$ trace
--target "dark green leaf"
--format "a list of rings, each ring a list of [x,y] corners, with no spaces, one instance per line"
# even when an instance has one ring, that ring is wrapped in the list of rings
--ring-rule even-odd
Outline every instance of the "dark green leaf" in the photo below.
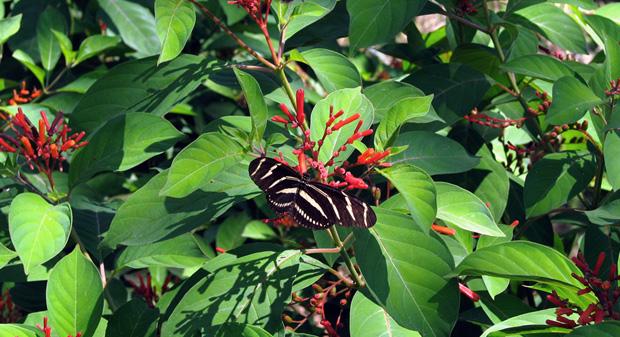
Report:
[[[606,322],[600,322],[596,324],[592,325],[577,327],[571,332],[566,335],[568,337],[588,337],[592,336],[603,337],[612,337],[620,335],[620,322],[614,321],[608,321]]]
[[[583,190],[591,181],[595,175],[597,166],[591,154],[570,152],[551,153],[535,164],[530,170],[525,181],[524,190],[524,204],[527,216],[531,217],[543,214],[563,205]]]
[[[31,56],[27,54],[23,51],[18,49],[11,55],[12,57],[20,62],[30,70],[37,79],[41,86],[45,86],[45,70],[37,66]]]
[[[574,71],[564,64],[558,59],[549,55],[531,54],[512,59],[512,60],[501,65],[501,68],[506,71],[551,81],[555,81],[565,76],[573,76],[575,75]]]
[[[92,131],[116,116],[132,112],[147,112],[162,116],[182,100],[209,77],[212,72],[220,68],[220,62],[207,58],[189,55],[182,55],[158,67],[156,63],[156,57],[152,57],[123,63],[112,69],[93,84],[82,98],[71,117],[70,126],[74,131]]]
[[[167,183],[160,192],[160,195],[181,198],[186,196],[209,183],[216,177],[241,161],[246,156],[245,151],[233,138],[219,133],[208,133],[202,135],[179,153],[173,161],[169,171]]]
[[[231,336],[242,337],[271,337],[273,336],[263,329],[262,328],[244,323],[231,322],[227,322],[219,326],[212,327],[208,327],[202,330],[202,336],[227,337]]]
[[[424,97],[415,97],[399,101],[399,102],[393,105],[391,109],[387,112],[377,128],[376,127],[374,142],[377,149],[386,149],[392,146],[398,137],[401,126],[413,119],[422,118],[429,112],[432,96],[426,96]]]
[[[279,252],[263,251],[232,259],[230,264],[226,264],[218,269],[191,288],[183,297],[167,321],[163,323],[161,337],[184,336],[193,336],[202,329],[228,322],[246,323],[258,326],[268,331],[276,331],[282,328],[281,314],[291,295],[291,280],[297,272],[301,252],[288,250]],[[247,270],[252,270],[252,276],[248,277]]]
[[[156,28],[155,18],[149,9],[137,3],[123,0],[98,0],[99,5],[106,13],[118,29],[122,39],[129,46],[139,52],[141,56],[149,56],[158,54],[161,49],[161,45]]]
[[[288,39],[304,28],[319,20],[333,10],[336,4],[336,0],[315,0],[311,2],[309,1],[289,5],[282,1],[273,1],[272,6],[280,16],[281,22],[286,24],[286,39]]]
[[[1,269],[10,261],[14,258],[18,256],[18,253],[15,252],[7,248],[3,245],[0,242],[0,269]]]
[[[168,171],[164,171],[153,178],[144,186],[130,196],[117,213],[104,240],[100,247],[113,247],[118,244],[133,245],[142,245],[150,243],[166,238],[172,238],[209,222],[220,215],[235,203],[252,198],[260,193],[258,188],[251,180],[248,175],[247,163],[241,163],[216,176],[213,182],[183,198],[173,198],[160,196],[159,192],[163,187],[167,179]]]
[[[386,114],[394,107],[398,105],[403,104],[411,99],[414,99],[425,96],[424,92],[407,83],[392,81],[385,81],[369,86],[363,90],[364,95],[371,101],[375,109],[375,123],[382,121]],[[432,121],[441,121],[431,106],[430,109],[426,115],[417,118],[412,122],[419,123],[426,123]]]
[[[172,124],[165,119],[151,114],[141,113],[135,113],[118,116],[108,121],[88,137],[89,144],[77,150],[72,160],[69,176],[70,185],[74,186],[86,180],[95,174],[106,170],[125,171],[170,148],[178,141],[185,137]]]
[[[194,5],[184,0],[157,0],[155,3],[155,8],[156,28],[162,47],[161,53],[158,60],[158,64],[171,60],[181,53],[191,34],[196,21],[196,17]]]
[[[47,287],[46,301],[52,327],[60,336],[69,335],[76,335],[79,331],[85,336],[91,336],[98,326],[103,310],[103,286],[100,275],[93,263],[83,256],[78,245],[72,252],[57,263],[50,275]]]
[[[554,83],[552,96],[553,100],[545,120],[545,124],[552,125],[559,125],[577,122],[581,118],[583,117],[588,110],[603,103],[603,102],[594,92],[575,77],[566,76],[561,78]]]
[[[552,308],[524,314],[514,317],[510,318],[491,327],[486,330],[480,337],[485,337],[494,332],[512,328],[521,328],[525,327],[532,326],[532,329],[538,332],[540,330],[539,326],[546,326],[546,320],[555,320],[556,317],[555,312],[556,308]]]
[[[141,246],[132,246],[128,247],[121,253],[116,262],[116,270],[126,266],[131,268],[138,269],[156,266],[164,267],[185,268],[190,268],[202,265],[209,259],[202,251],[198,242],[200,238],[192,234],[186,233],[175,238]]]
[[[108,327],[106,331],[106,337],[115,337],[119,336],[130,337],[152,337],[156,336],[157,328],[156,322],[159,317],[159,310],[156,308],[148,308],[145,302],[141,299],[133,299],[117,309],[110,318],[108,323]]]
[[[364,249],[356,249],[356,259],[371,292],[374,298],[399,325],[407,329],[419,331],[423,336],[448,336],[456,321],[459,304],[458,287],[456,279],[448,280],[443,277],[454,269],[452,255],[443,241],[435,232],[425,233],[407,215],[375,207],[378,220],[376,225],[369,229],[353,228],[356,239],[355,245]]]
[[[401,134],[394,145],[401,146],[409,145],[406,150],[390,157],[388,160],[394,164],[404,163],[414,165],[426,171],[429,175],[448,174],[468,171],[477,166],[481,161],[477,158],[472,156],[458,143],[450,139],[434,133],[419,131],[414,131]]]
[[[620,192],[613,192],[613,194],[605,203],[605,204],[594,210],[584,212],[592,223],[603,226],[613,225],[614,224],[620,222]]]
[[[43,68],[48,71],[52,70],[55,66],[59,59],[61,54],[60,42],[53,33],[52,30],[55,30],[63,34],[66,34],[67,26],[63,16],[55,7],[48,6],[38,19],[37,26],[37,41]]]
[[[244,213],[240,213],[229,217],[220,224],[216,238],[216,247],[228,251],[240,246],[247,240],[242,235],[246,226],[250,220],[250,217]]]
[[[349,26],[350,42],[350,47],[353,52],[361,48],[377,44],[383,44],[389,42],[410,23],[414,16],[421,11],[427,0],[414,1],[402,0],[358,0],[347,2],[347,10],[351,18]]]

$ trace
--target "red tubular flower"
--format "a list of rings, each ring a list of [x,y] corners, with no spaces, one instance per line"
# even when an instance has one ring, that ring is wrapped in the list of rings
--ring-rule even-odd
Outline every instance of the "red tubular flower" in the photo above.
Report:
[[[348,171],[345,175],[345,179],[349,184],[349,188],[351,189],[356,188],[360,189],[364,189],[368,188],[368,185],[362,179],[355,177],[349,172]]]
[[[350,144],[351,144],[356,140],[365,136],[367,136],[373,133],[373,130],[371,129],[361,132],[357,132],[352,136],[348,138],[347,143]]]
[[[467,287],[463,284],[459,282],[459,290],[465,295],[473,301],[475,302],[479,301],[480,297],[479,295]]]
[[[296,116],[299,124],[302,125],[305,119],[304,106],[304,91],[303,89],[299,89],[296,94],[297,112]]]
[[[373,148],[367,148],[359,157],[358,155],[358,159],[357,163],[360,164],[364,164],[369,157],[375,154],[375,152]]]
[[[9,145],[1,138],[0,139],[0,145],[1,145],[9,151],[12,152],[16,152],[16,149],[13,147]]]
[[[305,154],[302,152],[298,155],[299,163],[299,171],[302,175],[307,172],[306,159]]]
[[[281,109],[289,119],[291,122],[294,121],[295,121],[295,119],[290,112],[287,107],[284,103],[281,103],[280,106]]]
[[[58,158],[59,154],[56,144],[51,144],[50,147],[51,151],[51,155],[54,159]]]
[[[598,275],[600,268],[603,262],[605,257],[605,253],[603,252],[602,251],[599,255],[595,268],[593,272],[594,275]]]
[[[290,121],[283,118],[283,117],[277,115],[273,117],[272,116],[271,121],[287,124],[291,122]]]
[[[384,158],[390,154],[390,151],[388,150],[383,152],[378,152],[366,160],[366,163],[369,164],[375,163]]]
[[[75,141],[74,140],[70,140],[68,141],[62,145],[61,150],[61,152],[65,152],[69,149],[73,147],[75,145]]]
[[[331,130],[333,131],[337,131],[338,130],[344,126],[358,119],[361,115],[358,113],[355,114],[345,119],[338,122],[334,125]]]
[[[433,224],[432,226],[431,224],[431,229],[435,230],[436,232],[448,235],[452,235],[452,237],[455,233],[455,230],[451,228],[443,226],[441,226]]]
[[[23,136],[20,139],[26,151],[26,154],[31,157],[34,156],[34,151],[31,145],[29,139]]]
[[[46,143],[45,130],[45,121],[44,119],[40,119],[39,122],[39,146],[41,146]]]

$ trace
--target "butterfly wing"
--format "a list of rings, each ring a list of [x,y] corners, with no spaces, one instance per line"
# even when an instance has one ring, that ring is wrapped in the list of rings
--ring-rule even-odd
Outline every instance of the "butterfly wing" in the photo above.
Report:
[[[254,182],[265,194],[269,205],[275,213],[282,214],[288,212],[295,201],[295,197],[299,189],[301,182],[301,178],[299,174],[288,166],[273,159],[265,157],[261,157],[254,160],[250,163],[249,170],[250,177]]]
[[[293,205],[291,212],[294,219],[303,226],[312,229],[325,229],[335,225],[350,227],[368,228],[372,226],[376,223],[376,216],[374,212],[366,202],[341,190],[322,183],[314,182],[308,182],[300,188]]]

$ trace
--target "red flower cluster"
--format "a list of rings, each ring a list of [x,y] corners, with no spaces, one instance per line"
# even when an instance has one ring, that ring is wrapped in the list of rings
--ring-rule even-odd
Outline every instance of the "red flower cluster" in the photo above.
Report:
[[[611,82],[610,80],[611,89],[605,91],[606,95],[611,96],[615,96],[620,95],[620,78],[616,81],[612,80]]]
[[[51,124],[48,121],[47,117],[43,111],[41,111],[41,118],[38,123],[38,128],[34,126],[19,107],[17,114],[10,121],[9,126],[15,133],[14,137],[4,133],[0,135],[0,151],[17,153],[25,157],[32,170],[36,166],[39,171],[45,174],[53,185],[51,174],[57,164],[62,172],[62,166],[59,165],[66,158],[61,154],[70,150],[74,150],[87,144],[86,141],[79,143],[85,133],[76,133],[70,136],[67,135],[71,131],[66,124],[62,125],[64,121],[62,111],[59,112]]]
[[[13,96],[8,102],[9,105],[16,106],[19,104],[29,103],[41,94],[43,92],[39,89],[33,88],[32,92],[26,89],[26,82],[24,81],[21,86],[21,89],[18,91],[13,89]]]
[[[0,296],[0,323],[14,323],[18,321],[22,316],[22,311],[18,306],[13,303],[8,290]]]
[[[161,293],[157,295],[156,287],[152,285],[151,281],[152,279],[150,273],[147,277],[146,284],[141,274],[137,273],[138,278],[140,282],[139,286],[131,280],[128,281],[134,289],[133,293],[143,297],[145,300],[148,308],[154,308],[161,295],[163,295],[166,291],[170,289],[168,285],[169,285],[172,279],[172,275],[169,275],[163,283]],[[179,278],[176,278],[173,283],[177,283]]]
[[[37,323],[36,326],[45,333],[45,337],[51,337],[51,328],[52,327],[48,326],[48,318],[46,317],[44,317],[44,326],[41,326],[41,325]],[[79,332],[76,335],[76,337],[81,337],[83,333]],[[72,335],[68,335],[67,337],[73,337]]]
[[[286,117],[278,116],[271,117],[272,121],[284,124],[286,128],[300,128],[304,137],[300,147],[292,152],[299,157],[299,165],[295,168],[302,174],[306,173],[306,168],[310,167],[317,171],[317,180],[325,181],[330,177],[340,177],[345,181],[332,181],[328,184],[335,187],[345,187],[349,189],[366,189],[370,186],[362,179],[354,176],[346,170],[352,167],[361,165],[389,167],[390,163],[380,163],[385,157],[389,155],[391,151],[378,152],[371,148],[364,151],[358,158],[357,162],[352,164],[345,160],[341,166],[334,166],[336,159],[342,151],[346,150],[348,145],[352,144],[357,140],[372,134],[373,129],[359,131],[364,121],[360,119],[361,115],[357,113],[345,118],[341,118],[344,114],[343,109],[334,114],[333,105],[330,110],[329,117],[321,139],[317,141],[311,141],[311,131],[305,126],[304,97],[304,89],[299,89],[296,93],[296,110],[294,116],[284,104],[279,105]],[[355,121],[359,121],[354,131],[345,144],[335,151],[330,159],[325,163],[317,159],[326,137]],[[328,173],[327,167],[334,165],[333,173]],[[310,149],[312,156],[307,158],[304,153]],[[279,158],[274,158],[286,164],[281,153]]]
[[[569,303],[567,299],[561,300],[555,291],[546,298],[559,307],[556,311],[556,321],[548,320],[545,322],[549,325],[571,329],[579,325],[587,325],[591,323],[600,323],[605,319],[620,320],[620,314],[614,311],[614,307],[620,297],[620,287],[614,286],[614,282],[620,280],[620,276],[616,275],[617,265],[611,265],[611,269],[607,280],[603,281],[598,276],[600,269],[605,257],[605,253],[600,253],[594,270],[590,269],[582,253],[579,253],[578,257],[573,257],[573,262],[584,271],[585,277],[581,277],[573,273],[571,275],[586,287],[578,291],[577,294],[581,295],[592,292],[595,294],[599,302],[595,304],[590,304],[584,311],[576,305]],[[576,321],[567,317],[575,313],[580,316]]]

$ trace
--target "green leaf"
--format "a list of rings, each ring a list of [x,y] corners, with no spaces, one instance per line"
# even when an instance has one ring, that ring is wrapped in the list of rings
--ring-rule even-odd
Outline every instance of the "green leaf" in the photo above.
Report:
[[[605,135],[604,149],[605,167],[606,169],[607,177],[614,190],[616,191],[620,189],[620,160],[618,160],[620,153],[620,130],[612,130]]]
[[[543,3],[525,8],[518,11],[509,17],[510,21],[513,21],[541,34],[559,47],[576,53],[587,54],[586,43],[582,30],[578,23],[574,20],[560,8],[550,3]]]
[[[27,275],[35,267],[49,260],[55,256],[65,247],[71,230],[72,220],[71,208],[67,202],[57,205],[51,205],[38,195],[31,193],[22,193],[13,199],[9,211],[9,219],[11,240],[24,265],[24,270]]]
[[[579,281],[572,277],[571,272],[582,277],[582,273],[573,262],[554,249],[535,243],[523,241],[511,241],[481,248],[468,255],[448,277],[453,277],[461,275],[477,276],[482,275],[488,275],[508,278],[512,280],[526,280],[547,283],[575,291],[583,287]]]
[[[157,0],[155,3],[155,13],[157,33],[162,46],[161,53],[158,60],[158,64],[171,60],[181,53],[189,38],[196,22],[196,17],[194,5],[184,0]]]
[[[370,86],[364,89],[363,93],[372,103],[375,109],[375,122],[380,122],[393,107],[405,104],[410,100],[415,100],[425,96],[424,92],[407,83],[392,81],[385,81]],[[418,123],[426,123],[432,121],[441,121],[431,106],[426,115],[414,119],[413,122]]]
[[[502,70],[537,78],[539,78],[551,81],[555,81],[565,76],[575,77],[575,72],[558,59],[549,55],[532,54],[530,55],[526,55],[515,58],[508,62],[504,63],[501,67]]]
[[[392,107],[384,116],[376,130],[374,139],[375,145],[378,149],[386,149],[392,146],[398,137],[401,126],[413,119],[422,117],[429,112],[433,97],[431,96],[419,97],[414,97],[400,101],[392,106]]]
[[[361,92],[360,88],[354,89],[341,89],[330,94],[324,99],[318,102],[315,106],[311,115],[311,140],[316,141],[321,139],[326,128],[326,124],[330,117],[329,112],[332,105],[334,114],[343,109],[344,114],[332,124],[331,128],[339,121],[359,113],[361,118],[344,126],[325,138],[324,143],[319,154],[319,160],[325,162],[331,158],[335,151],[340,151],[337,160],[347,160],[354,150],[350,145],[344,152],[339,149],[347,143],[347,139],[353,135],[358,123],[360,119],[364,121],[360,128],[360,132],[366,130],[372,125],[373,119],[373,107],[371,103]]]
[[[347,2],[347,9],[351,19],[349,26],[350,49],[354,52],[360,48],[367,47],[372,45],[388,43],[409,24],[416,14],[420,12],[426,3],[425,0],[416,1],[402,0],[357,0]]]
[[[143,56],[149,56],[158,54],[161,49],[161,44],[157,32],[155,18],[149,9],[139,4],[123,0],[98,0],[99,6],[109,17],[118,29],[122,39],[125,44],[137,51]]]
[[[533,165],[526,178],[524,188],[524,195],[523,199],[527,217],[532,217],[546,213],[566,203],[586,188],[593,178],[596,172],[597,165],[590,153],[563,152],[557,153],[549,154]]]
[[[0,45],[3,45],[10,37],[14,35],[19,31],[21,24],[22,14],[18,14],[18,15],[6,18],[0,19]]]
[[[548,125],[559,125],[577,122],[580,119],[592,108],[604,103],[594,92],[576,78],[571,76],[567,76],[561,78],[554,83],[552,96],[553,101],[550,107],[546,118],[544,122]]]
[[[18,253],[15,252],[7,248],[3,245],[0,242],[0,269],[1,269],[10,261],[14,258],[18,256]]]
[[[268,331],[279,331],[282,327],[281,314],[291,295],[291,280],[297,272],[301,252],[288,250],[279,252],[265,251],[254,253],[241,257],[233,258],[232,264],[226,264],[221,267],[192,287],[182,298],[168,319],[162,324],[161,337],[184,336],[193,336],[203,329],[229,322],[245,323],[258,326]],[[247,270],[252,270],[252,277],[247,277]]]
[[[535,34],[530,30],[518,25],[514,25],[506,22],[496,24],[505,28],[504,32],[500,33],[500,42],[506,35],[510,35],[511,44],[507,51],[506,58],[505,57],[506,62],[510,61],[515,58],[525,55],[537,53],[538,47],[538,40]]]
[[[242,71],[237,68],[233,68],[238,81],[241,86],[243,93],[249,109],[252,122],[252,132],[250,136],[252,143],[256,140],[260,145],[267,123],[267,107],[260,87],[257,81],[249,74]]]
[[[6,323],[4,324],[0,324],[0,335],[10,337],[16,336],[21,337],[44,337],[44,332],[36,327],[23,324],[12,324]]]
[[[374,299],[401,326],[407,329],[419,331],[423,336],[448,336],[457,319],[459,303],[458,286],[455,279],[449,280],[442,277],[454,269],[454,262],[451,254],[443,240],[433,231],[426,233],[413,223],[409,216],[380,208],[374,208],[378,221],[371,229],[352,228],[356,239],[355,245],[364,249],[356,249],[356,259]]]
[[[244,229],[241,236],[245,238],[249,238],[255,240],[272,240],[277,238],[277,235],[273,229],[268,225],[259,220],[253,220],[248,222]]]
[[[90,178],[95,174],[106,170],[121,171],[127,170],[168,149],[185,137],[170,122],[163,118],[151,114],[141,113],[133,113],[115,117],[107,122],[88,137],[89,144],[79,149],[74,155],[69,175],[70,184],[74,186]]]
[[[93,35],[85,38],[80,45],[77,56],[75,60],[72,65],[72,67],[92,57],[100,54],[107,49],[117,46],[121,40],[120,41],[120,37],[116,36]]]
[[[286,39],[291,38],[296,33],[327,15],[333,10],[336,4],[336,0],[314,0],[291,5],[287,5],[284,1],[276,1],[272,2],[272,7],[280,8],[280,13],[286,10],[286,13],[281,15],[282,19],[286,24]]]
[[[240,246],[246,241],[246,238],[241,235],[251,218],[245,213],[240,213],[229,217],[220,224],[216,237],[216,247],[226,251],[231,250]]]
[[[257,196],[260,192],[258,188],[248,176],[248,163],[243,162],[221,173],[210,183],[199,190],[183,198],[171,198],[158,195],[167,180],[168,171],[161,172],[128,198],[116,215],[105,238],[99,247],[113,247],[118,244],[133,245],[142,245],[150,243],[166,238],[172,238],[207,223],[223,213],[234,204]]]
[[[52,70],[59,60],[61,53],[61,46],[60,42],[53,33],[53,29],[65,35],[67,31],[67,26],[63,15],[55,8],[49,5],[42,13],[37,22],[37,41],[43,68],[48,71]]]
[[[546,320],[554,320],[558,317],[555,313],[556,308],[551,308],[549,309],[541,310],[529,313],[527,313],[514,317],[505,320],[488,328],[480,337],[485,337],[494,332],[499,331],[506,329],[513,328],[524,328],[530,326],[537,331],[539,331],[539,326],[547,326]]]
[[[202,135],[181,151],[174,159],[171,166],[166,184],[161,191],[159,195],[180,198],[185,197],[203,186],[210,183],[210,181],[233,166],[238,164],[246,156],[245,151],[235,140],[228,136],[218,133],[208,133]]]
[[[226,337],[230,336],[247,337],[273,337],[273,335],[263,329],[263,328],[248,324],[245,323],[229,322],[224,323],[224,324],[212,327],[208,327],[202,330],[202,336]]]
[[[616,191],[611,197],[607,198],[606,203],[594,210],[584,212],[592,223],[599,225],[604,226],[612,225],[620,221],[620,192]]]
[[[493,217],[485,203],[472,193],[458,186],[442,182],[435,183],[437,190],[437,218],[453,224],[463,229],[485,235],[503,237],[505,235],[497,226]]]
[[[430,175],[445,174],[449,174],[468,171],[477,166],[481,161],[477,158],[472,156],[458,143],[446,137],[434,133],[421,131],[402,133],[398,138],[394,146],[408,146],[406,150],[390,157],[389,160],[394,164],[404,163],[414,165],[424,170]]]
[[[60,49],[65,59],[65,64],[70,65],[73,60],[76,54],[73,50],[72,42],[65,34],[56,30],[52,29],[52,32],[57,40],[59,41],[60,45]]]
[[[362,84],[361,77],[355,65],[348,59],[341,54],[330,50],[318,48],[313,48],[300,53],[291,53],[291,57],[295,60],[298,60],[309,65],[315,73],[318,79],[329,94],[340,89],[360,87]]]
[[[382,175],[389,179],[393,186],[396,187],[405,200],[411,216],[416,224],[424,233],[428,233],[437,213],[437,194],[434,183],[430,176],[420,168],[411,165],[403,164],[377,171]]]
[[[70,126],[73,130],[90,132],[116,116],[132,112],[147,112],[162,116],[178,103],[183,100],[208,78],[212,72],[219,69],[220,63],[214,60],[202,57],[189,55],[182,55],[169,62],[157,67],[155,57],[126,62],[119,65],[109,71],[92,85],[75,108],[70,120]]]
[[[37,66],[31,57],[23,51],[18,49],[13,52],[12,57],[20,62],[30,70],[37,79],[42,87],[46,86],[45,85],[45,74],[46,74],[45,70]]]
[[[202,239],[192,234],[186,233],[177,237],[151,244],[139,246],[132,246],[128,247],[121,253],[116,262],[116,269],[120,269],[126,266],[131,268],[138,269],[158,266],[161,267],[184,268],[190,268],[202,265],[210,259],[202,252],[199,242]]]
[[[108,249],[101,250],[97,248],[102,239],[102,234],[107,232],[110,224],[118,209],[122,203],[120,200],[112,200],[108,202],[96,202],[85,197],[73,193],[71,197],[71,203],[73,214],[73,227],[77,235],[80,237],[83,247],[89,251],[96,261],[107,256],[111,251]],[[100,178],[104,178],[102,175]]]
[[[351,326],[350,330],[352,336],[363,337],[389,336],[416,337],[422,336],[418,332],[406,329],[402,327],[380,306],[376,304],[365,295],[363,291],[358,291],[355,294],[351,303],[351,311],[350,315],[351,319]]]
[[[590,325],[577,327],[572,331],[565,336],[570,337],[587,337],[591,336],[604,337],[612,337],[620,335],[620,323],[613,321],[605,321]]]
[[[50,317],[52,329],[62,336],[71,334],[75,336],[79,331],[85,336],[91,336],[98,326],[103,310],[103,286],[100,275],[94,264],[83,256],[78,245],[72,252],[57,263],[50,275],[46,292],[46,302]]]
[[[135,298],[119,307],[110,318],[108,324],[105,336],[110,337],[122,336],[131,337],[155,337],[157,330],[157,321],[159,317],[159,309],[155,308],[148,308],[144,300]]]
[[[405,79],[404,81],[411,84],[420,89],[427,95],[434,94],[433,106],[438,115],[442,119],[449,125],[470,113],[480,102],[488,90],[491,86],[487,77],[482,73],[472,68],[465,65],[454,63],[441,64],[425,67],[415,72]]]

